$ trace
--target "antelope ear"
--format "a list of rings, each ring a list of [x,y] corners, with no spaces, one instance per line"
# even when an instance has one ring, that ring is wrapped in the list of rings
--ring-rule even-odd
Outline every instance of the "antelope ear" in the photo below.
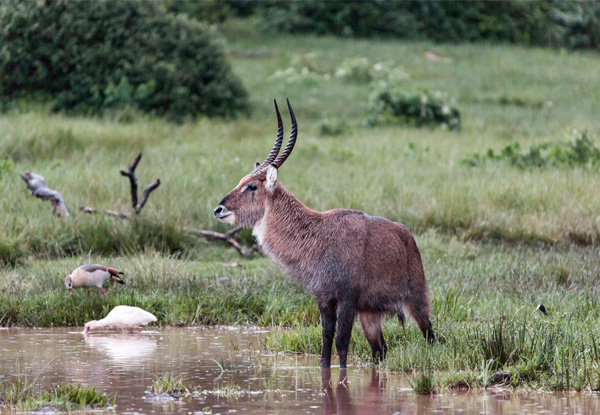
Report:
[[[270,193],[272,193],[276,190],[278,182],[277,180],[278,174],[278,169],[272,164],[268,166],[266,174],[265,186],[266,190]]]

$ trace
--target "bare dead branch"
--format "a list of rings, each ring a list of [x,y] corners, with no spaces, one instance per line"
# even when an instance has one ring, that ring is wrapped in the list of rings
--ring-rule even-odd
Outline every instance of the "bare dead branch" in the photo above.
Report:
[[[139,153],[131,164],[128,165],[128,170],[120,170],[121,175],[128,177],[130,182],[130,190],[132,202],[132,213],[125,213],[112,210],[107,210],[103,211],[105,214],[121,218],[128,219],[131,217],[134,212],[137,216],[146,203],[149,197],[151,192],[155,190],[161,183],[160,178],[146,187],[142,195],[142,199],[138,202],[138,186],[137,179],[135,175],[135,170],[142,157],[142,153]],[[84,206],[79,209],[85,213],[97,213],[102,211],[93,208]]]
[[[255,252],[261,253],[260,247],[256,244],[254,244],[248,249],[244,249],[239,242],[234,239],[233,235],[243,229],[241,226],[239,226],[232,229],[225,233],[221,233],[212,231],[185,228],[183,229],[194,234],[198,236],[204,237],[210,239],[215,239],[224,241],[228,243],[232,246],[243,256],[247,258],[251,256]]]
[[[157,188],[161,183],[160,179],[155,179],[157,180],[153,183],[147,186],[143,193],[141,201],[135,206],[134,205],[135,212],[136,214],[140,214],[139,213],[147,201],[148,198],[151,192]]]
[[[128,165],[128,171],[120,170],[121,175],[129,177],[130,183],[130,187],[132,203],[132,208],[135,210],[138,204],[137,185],[137,180],[134,173],[137,166],[142,157],[142,153],[139,153],[132,163]]]
[[[40,175],[27,171],[26,171],[19,176],[26,182],[27,188],[30,190],[32,195],[43,200],[49,200],[55,213],[60,217],[71,217],[67,209],[62,196],[58,191],[48,188],[44,178]]]
[[[137,216],[146,203],[151,192],[157,188],[161,183],[159,178],[153,183],[147,186],[144,191],[142,197],[141,201],[138,202],[138,188],[137,179],[135,176],[135,170],[142,157],[142,153],[139,153],[132,163],[128,165],[128,171],[120,170],[121,175],[128,177],[130,182],[130,188],[132,204],[132,208]]]

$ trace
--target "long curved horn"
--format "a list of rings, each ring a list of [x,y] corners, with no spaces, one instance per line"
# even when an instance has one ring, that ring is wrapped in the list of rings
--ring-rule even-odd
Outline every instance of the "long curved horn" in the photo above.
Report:
[[[272,164],[274,164],[278,169],[282,165],[291,153],[294,147],[296,141],[297,135],[297,130],[298,132],[296,118],[290,103],[286,97],[287,104],[289,109],[292,122],[292,128],[289,141],[282,153],[275,159]]]
[[[263,163],[262,163],[256,167],[253,173],[256,174],[255,175],[267,170],[266,169],[274,160],[277,156],[281,147],[283,139],[283,125],[282,118],[276,101],[274,98],[274,102],[277,118],[278,124],[278,128],[276,140],[274,145],[270,153]]]

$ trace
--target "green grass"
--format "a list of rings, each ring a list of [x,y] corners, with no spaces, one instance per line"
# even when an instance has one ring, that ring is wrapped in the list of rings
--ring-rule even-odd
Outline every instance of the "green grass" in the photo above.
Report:
[[[597,54],[490,45],[454,45],[255,33],[247,21],[231,20],[223,28],[232,65],[249,90],[252,116],[236,120],[200,119],[177,125],[134,113],[125,123],[114,119],[78,118],[49,113],[43,105],[24,101],[0,117],[0,295],[0,326],[82,326],[86,321],[102,317],[116,304],[138,305],[156,314],[160,324],[257,324],[281,327],[266,341],[270,350],[319,353],[321,339],[318,310],[310,294],[265,258],[242,259],[224,243],[199,239],[184,229],[228,230],[213,218],[212,211],[225,194],[271,150],[276,128],[272,99],[289,97],[299,122],[298,146],[279,174],[280,181],[307,206],[320,210],[346,206],[402,222],[416,235],[432,295],[433,321],[439,341],[428,349],[413,324],[404,331],[393,320],[385,323],[384,334],[391,350],[383,366],[384,370],[420,371],[429,363],[435,387],[484,387],[497,371],[509,373],[512,385],[555,390],[600,388],[597,321],[600,232],[600,179],[597,166],[565,163],[541,168],[490,162],[467,166],[464,159],[519,143],[520,149],[531,149],[544,143],[567,142],[573,129],[586,132],[591,143],[598,147],[600,132],[597,104],[600,93],[600,58]],[[344,59],[359,57],[375,62],[391,61],[409,77],[401,81],[408,90],[439,90],[454,98],[461,113],[461,132],[394,125],[366,128],[374,85],[331,77]],[[70,297],[63,284],[64,277],[80,264],[100,262],[124,270],[126,285],[110,286],[106,298],[80,290]],[[141,151],[144,155],[136,171],[140,189],[158,178],[162,181],[137,220],[128,221],[99,214],[80,214],[78,206],[129,211],[129,183],[118,173]],[[60,190],[73,217],[69,221],[54,217],[48,204],[30,196],[18,174],[27,169],[45,177],[50,188]],[[371,364],[369,348],[357,324],[350,357],[354,364]],[[307,63],[314,67],[313,75],[289,80],[273,76],[277,71],[292,68],[299,72]],[[428,51],[453,58],[450,64],[430,62],[423,55]],[[550,311],[547,318],[534,309],[540,302]],[[238,236],[246,244],[253,243],[249,230]],[[239,261],[243,268],[225,265]]]
[[[68,384],[58,384],[45,391],[37,391],[36,382],[37,378],[32,381],[28,380],[24,375],[18,375],[14,381],[3,379],[0,385],[0,404],[26,411],[49,410],[63,412],[95,410],[114,406],[115,396],[110,396],[96,391],[94,387],[87,387],[80,384],[76,385]]]

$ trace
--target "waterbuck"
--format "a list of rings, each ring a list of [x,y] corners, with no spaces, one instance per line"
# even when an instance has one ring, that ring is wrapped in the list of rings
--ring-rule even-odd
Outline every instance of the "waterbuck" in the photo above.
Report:
[[[222,222],[253,228],[253,234],[264,251],[278,264],[305,285],[314,296],[321,314],[323,338],[320,367],[330,368],[334,333],[341,368],[346,368],[348,348],[354,319],[358,313],[363,330],[372,350],[373,358],[384,358],[387,348],[382,333],[382,320],[385,315],[396,314],[404,326],[404,310],[413,317],[426,339],[432,341],[435,337],[430,320],[430,307],[428,291],[419,250],[413,237],[404,225],[379,217],[373,217],[357,210],[339,209],[319,212],[306,207],[278,182],[278,170],[291,153],[297,139],[297,125],[294,113],[288,100],[288,106],[292,122],[292,129],[289,141],[283,152],[279,154],[283,138],[283,123],[275,101],[275,106],[278,123],[277,137],[273,149],[262,164],[257,164],[253,171],[241,179],[238,185],[224,197],[214,211],[214,216]]]

